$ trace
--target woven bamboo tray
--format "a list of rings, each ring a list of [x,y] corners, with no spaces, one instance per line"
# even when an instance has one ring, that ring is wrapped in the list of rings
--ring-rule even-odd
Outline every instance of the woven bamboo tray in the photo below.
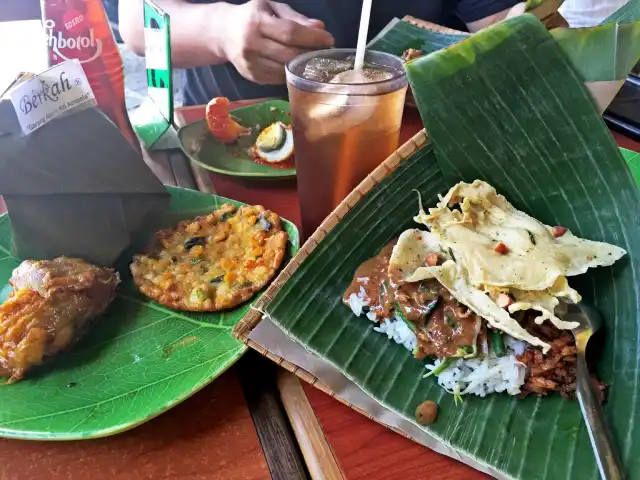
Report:
[[[429,30],[440,33],[451,34],[466,34],[469,32],[465,32],[443,26],[407,15],[402,18],[402,20],[413,25],[423,29]]]
[[[380,182],[417,151],[427,144],[428,138],[424,128],[401,146],[356,187],[324,221],[277,277],[250,311],[236,325],[233,330],[234,336],[247,345],[295,375],[368,418],[381,424],[399,434],[414,441],[415,439],[403,431],[383,423],[359,407],[337,396],[335,392],[321,382],[312,374],[295,364],[267,350],[249,338],[250,333],[262,320],[263,312],[273,297],[282,287],[317,246],[327,235],[362,198]]]

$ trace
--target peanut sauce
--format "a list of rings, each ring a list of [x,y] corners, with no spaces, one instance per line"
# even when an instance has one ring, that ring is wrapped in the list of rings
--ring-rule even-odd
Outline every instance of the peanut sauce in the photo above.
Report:
[[[368,304],[369,311],[374,313],[378,322],[386,318],[394,318],[394,312],[399,308],[407,321],[412,325],[418,341],[415,353],[416,358],[423,358],[427,356],[445,357],[460,356],[460,348],[470,353],[477,344],[481,322],[478,317],[461,304],[435,279],[412,283],[403,282],[395,271],[389,272],[389,263],[393,248],[397,241],[395,239],[388,244],[374,257],[366,261],[358,267],[351,283],[344,294],[343,302],[348,305],[348,300],[351,294],[359,294],[362,288],[365,293],[364,299]]]

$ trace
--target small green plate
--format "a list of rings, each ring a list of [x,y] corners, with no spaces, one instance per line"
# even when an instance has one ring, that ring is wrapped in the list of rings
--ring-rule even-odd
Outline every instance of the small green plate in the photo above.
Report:
[[[240,137],[234,145],[226,145],[219,142],[207,131],[205,119],[185,126],[179,129],[178,136],[181,148],[187,157],[205,169],[218,173],[234,176],[266,178],[290,178],[295,177],[296,173],[295,169],[281,169],[259,164],[253,161],[246,151],[253,145],[260,131],[276,121],[280,121],[287,125],[291,123],[289,102],[282,100],[272,100],[232,110],[231,113],[241,125],[254,128],[252,134]]]
[[[211,382],[239,359],[248,348],[232,336],[231,330],[250,308],[250,303],[222,313],[193,314],[173,311],[148,300],[137,292],[128,272],[128,255],[123,255],[121,274],[123,278],[118,295],[107,312],[81,341],[68,352],[63,352],[49,364],[32,370],[24,380],[10,385],[0,384],[0,437],[39,440],[73,440],[103,437],[124,431],[144,423],[186,399]],[[182,220],[205,214],[224,203],[243,204],[223,198],[189,190],[167,187],[173,197],[169,211],[155,228],[166,228]],[[8,215],[0,215],[0,302],[7,298],[6,282],[21,261],[13,256],[10,220]],[[289,235],[288,258],[298,250],[299,239],[296,226],[283,219],[284,226]],[[147,238],[140,238],[132,249],[146,242]]]

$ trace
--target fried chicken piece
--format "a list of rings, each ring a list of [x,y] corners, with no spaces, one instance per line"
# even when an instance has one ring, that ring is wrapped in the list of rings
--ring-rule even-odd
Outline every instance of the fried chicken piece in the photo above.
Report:
[[[52,260],[38,261],[26,260],[15,269],[9,282],[14,288],[14,293],[0,308],[0,377],[8,377],[10,383],[20,380],[31,367],[42,364],[77,341],[85,332],[91,320],[104,312],[115,297],[116,288],[120,281],[119,274],[114,270],[95,266],[80,259],[61,257]]]

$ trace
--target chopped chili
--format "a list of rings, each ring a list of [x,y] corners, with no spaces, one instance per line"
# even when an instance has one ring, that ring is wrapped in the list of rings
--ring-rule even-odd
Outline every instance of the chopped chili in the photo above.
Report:
[[[497,253],[501,254],[505,254],[509,252],[509,248],[502,242],[500,242],[494,247],[494,251]]]
[[[564,235],[568,229],[566,228],[568,227],[558,226],[554,226],[552,229],[552,234],[554,238],[558,238]]]

